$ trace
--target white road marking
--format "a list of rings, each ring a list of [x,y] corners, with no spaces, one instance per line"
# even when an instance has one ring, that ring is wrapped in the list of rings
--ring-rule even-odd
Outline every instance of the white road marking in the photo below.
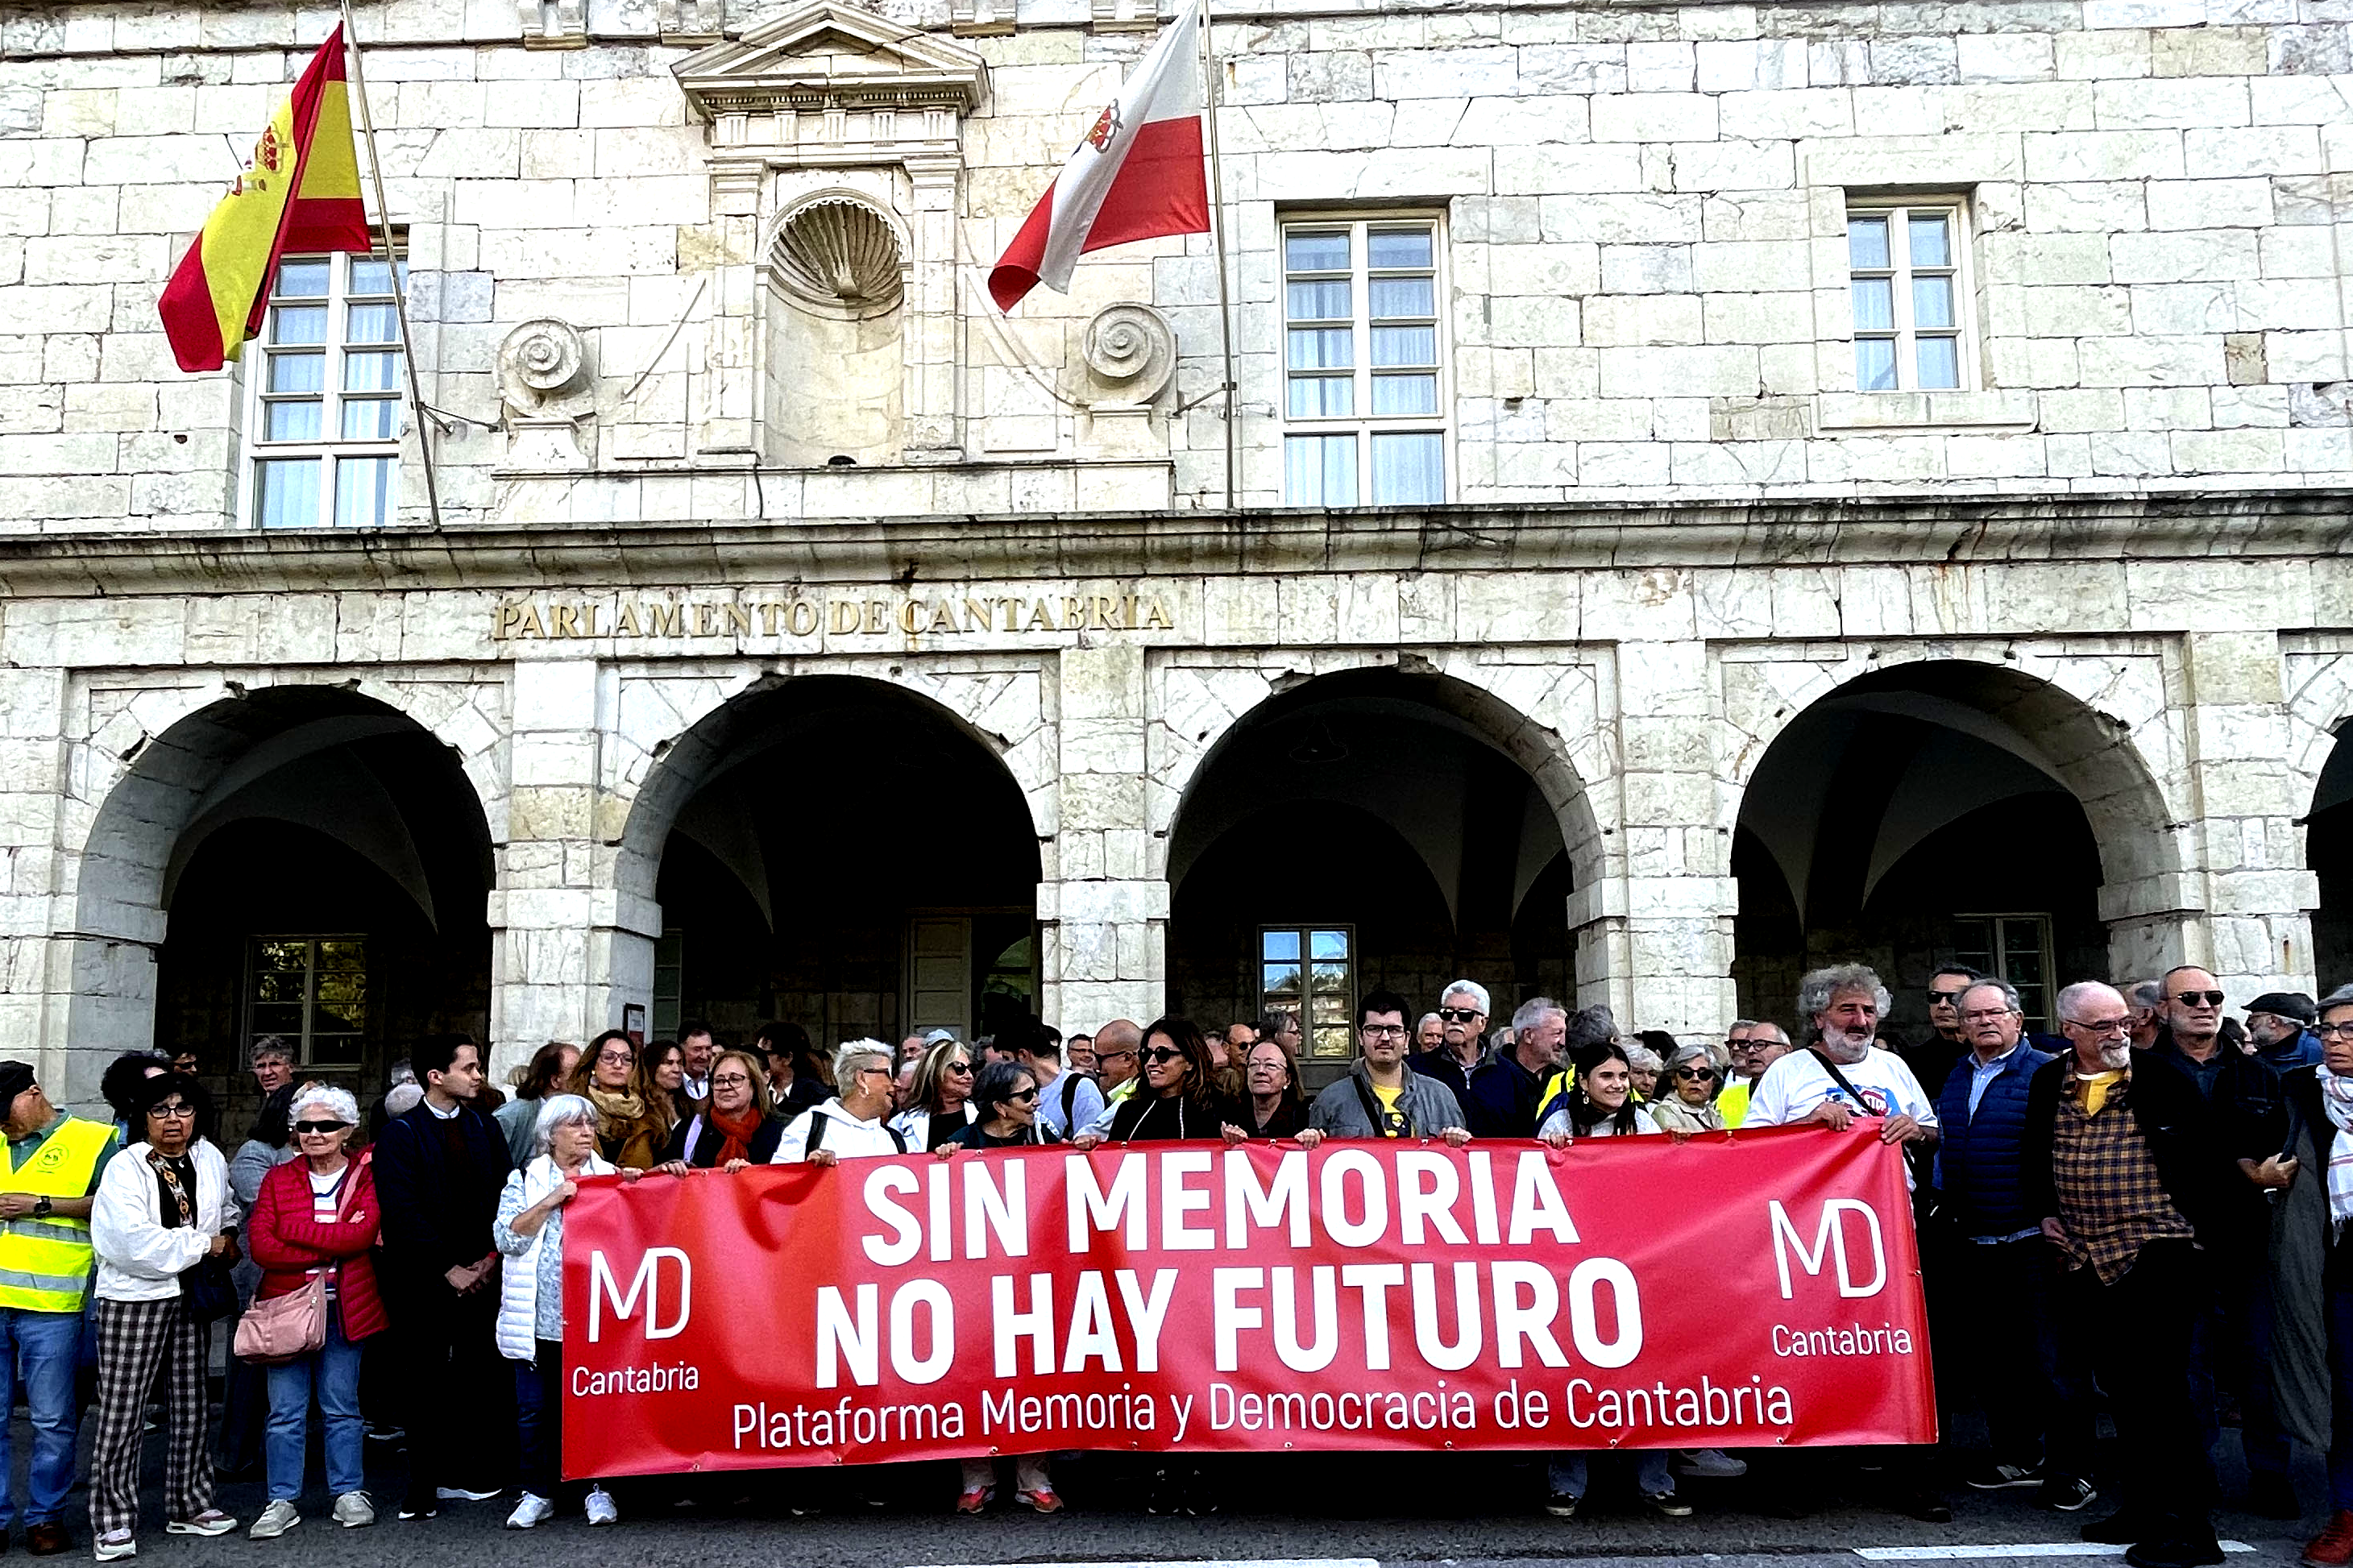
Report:
[[[2126,1546],[2080,1542],[2063,1542],[1970,1545],[1905,1546],[1852,1549],[1854,1555],[1872,1563],[1890,1563],[2055,1557],[2119,1557],[2127,1550]],[[2225,1553],[2253,1553],[2256,1547],[2227,1539],[2219,1543]]]

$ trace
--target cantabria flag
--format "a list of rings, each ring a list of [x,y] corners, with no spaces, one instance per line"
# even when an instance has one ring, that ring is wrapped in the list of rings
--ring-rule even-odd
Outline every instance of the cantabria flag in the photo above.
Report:
[[[372,247],[363,203],[346,83],[343,31],[340,26],[326,39],[256,144],[250,165],[217,206],[163,292],[158,308],[179,367],[189,372],[216,370],[241,353],[242,343],[258,335],[279,259],[287,252],[366,251]]]

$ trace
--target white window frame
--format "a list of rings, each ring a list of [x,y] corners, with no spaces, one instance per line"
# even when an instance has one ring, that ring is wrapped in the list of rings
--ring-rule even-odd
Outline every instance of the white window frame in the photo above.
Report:
[[[1972,232],[1968,196],[1956,193],[1849,196],[1841,242],[1847,247],[1848,301],[1850,330],[1849,373],[1854,391],[1864,392],[1853,344],[1867,338],[1894,342],[1896,386],[1867,390],[1873,393],[1945,393],[1978,391],[1978,375]],[[1951,266],[1916,269],[1917,275],[1949,275],[1953,280],[1955,325],[1950,329],[1932,329],[1929,335],[1956,339],[1957,387],[1923,387],[1919,382],[1913,289],[1915,270],[1911,264],[1908,218],[1915,214],[1941,216],[1948,220]],[[1855,326],[1853,305],[1855,279],[1882,277],[1892,279],[1894,328],[1864,330]],[[1887,218],[1890,265],[1883,268],[1858,268],[1852,261],[1851,230],[1855,218]]]
[[[308,395],[274,396],[269,390],[275,314],[280,304],[276,276],[271,280],[271,300],[260,336],[244,349],[243,437],[238,471],[239,517],[246,527],[262,528],[260,464],[269,460],[307,459],[322,463],[317,514],[311,520],[276,527],[337,527],[337,467],[343,460],[392,459],[390,476],[384,487],[383,516],[350,527],[390,526],[396,519],[402,437],[414,418],[398,344],[356,344],[345,341],[347,310],[356,298],[362,303],[389,301],[392,295],[353,295],[351,277],[354,262],[385,260],[380,247],[367,255],[339,253],[284,257],[280,262],[328,262],[330,289],[323,301],[310,296],[284,302],[300,308],[323,302],[326,311],[322,374],[319,436],[312,440],[272,441],[265,438],[267,409],[273,401],[302,401]],[[353,391],[353,397],[390,398],[397,410],[395,435],[382,439],[345,439],[341,437],[345,356],[388,350],[396,357],[393,389]],[[395,287],[406,285],[407,261],[404,246],[396,240]]]
[[[1285,213],[1277,226],[1276,281],[1278,311],[1276,407],[1279,416],[1278,462],[1284,475],[1283,505],[1370,506],[1427,503],[1384,500],[1373,498],[1373,437],[1377,434],[1437,434],[1443,474],[1439,502],[1452,501],[1459,489],[1449,322],[1451,295],[1448,266],[1448,232],[1443,210],[1408,208],[1397,210]],[[1373,415],[1369,280],[1372,275],[1367,237],[1372,229],[1426,225],[1430,233],[1436,387],[1435,412],[1418,415]],[[1344,416],[1295,416],[1291,413],[1291,390],[1288,242],[1293,234],[1344,231],[1350,234],[1351,330],[1354,336],[1354,413]],[[1356,436],[1356,493],[1352,502],[1295,500],[1288,490],[1288,442],[1293,436]]]
[[[297,1066],[326,1071],[353,1072],[363,1068],[369,1047],[371,1017],[376,1001],[367,960],[367,936],[357,932],[290,932],[257,934],[247,940],[245,981],[242,994],[244,1035],[248,1041],[259,1034],[276,1035],[294,1047]],[[355,1031],[323,1034],[317,1026],[321,945],[329,942],[352,944],[360,950],[363,991],[361,1027]],[[263,967],[259,962],[263,945],[299,943],[306,945],[300,1030],[258,1027],[255,1014],[261,1003],[257,994]],[[318,1043],[321,1038],[353,1041],[356,1052],[349,1061],[318,1060]]]
[[[1971,964],[2006,983],[2017,984],[2010,972],[2009,926],[2024,923],[2033,926],[2042,979],[2039,984],[2040,994],[2024,1009],[2028,1026],[2046,1030],[2055,1026],[2055,998],[2062,986],[2056,982],[2052,915],[2046,911],[1970,912],[1948,917],[1955,928],[1966,921],[1985,921],[1989,945],[1985,951],[1968,950],[1967,960],[1985,957],[1986,963]],[[1951,946],[1956,962],[1964,962],[1962,948],[1957,939]]]
[[[1357,1000],[1363,994],[1362,952],[1353,922],[1267,922],[1257,927],[1253,984],[1258,1017],[1286,1011],[1296,1016],[1303,1035],[1300,1060],[1346,1061],[1356,1054]],[[1313,938],[1318,933],[1341,935],[1346,951],[1340,962],[1346,974],[1345,1021],[1317,1018],[1315,1004],[1319,994],[1313,984]],[[1267,955],[1268,938],[1276,935],[1293,936],[1298,941],[1298,986],[1293,999],[1267,986],[1268,973],[1282,962]]]

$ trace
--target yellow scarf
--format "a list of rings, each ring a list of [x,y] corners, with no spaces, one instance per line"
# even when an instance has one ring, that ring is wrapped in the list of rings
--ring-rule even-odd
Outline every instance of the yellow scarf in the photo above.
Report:
[[[2088,1075],[2078,1073],[2073,1079],[2078,1088],[2086,1117],[2096,1117],[2105,1103],[2112,1087],[2127,1078],[2126,1068],[2112,1068],[2099,1073]]]

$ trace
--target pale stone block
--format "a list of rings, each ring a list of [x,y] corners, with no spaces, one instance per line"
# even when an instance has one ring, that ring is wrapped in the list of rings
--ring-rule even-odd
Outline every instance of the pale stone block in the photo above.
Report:
[[[2159,234],[2120,234],[2110,239],[2109,251],[2115,280],[2125,283],[2158,283],[2253,277],[2259,272],[2256,237],[2251,230],[2216,229]]]
[[[1591,133],[1595,142],[1705,142],[1715,138],[1717,98],[1706,94],[1651,90],[1616,95],[1597,95],[1591,101]]]
[[[1692,92],[1694,82],[1694,47],[1687,41],[1633,42],[1626,46],[1629,91],[1640,94],[1673,94]]]
[[[2252,119],[2243,80],[2204,78],[2180,78],[2095,83],[2093,92],[2098,121],[2102,128],[2118,128],[2247,126]]]
[[[2231,285],[2208,282],[2166,285],[2136,285],[2131,290],[2133,321],[2137,330],[2145,334],[2188,334],[2230,331],[2242,324]]]
[[[1509,95],[1518,89],[1518,50],[1506,47],[1466,47],[1376,52],[1373,58],[1377,93],[1381,97],[1394,99],[1427,97],[1468,98],[1489,94]]]
[[[1548,240],[1586,241],[1606,244],[1655,244],[1696,241],[1699,235],[1700,198],[1690,195],[1597,193],[1575,197],[1546,196],[1543,202],[1544,236]]]
[[[2174,131],[2106,131],[2084,132],[2027,133],[2024,138],[2025,175],[2033,182],[2052,182],[2182,178],[2184,172],[2181,133]]]
[[[2284,466],[2284,431],[2275,428],[2246,428],[2227,430],[2179,430],[2172,435],[2172,449],[2176,471],[2186,473],[2275,472]]]
[[[1601,347],[1638,344],[1698,343],[1702,338],[1700,300],[1692,294],[1598,295],[1583,301],[1584,342]]]
[[[1791,186],[1796,179],[1793,144],[1786,142],[1721,142],[1674,145],[1672,149],[1674,189],[1710,192],[1776,189]]]
[[[2056,74],[2052,37],[2049,34],[1963,34],[1956,40],[1957,77],[1960,81],[2022,81],[2052,79]]]
[[[1628,83],[1624,44],[1563,43],[1529,45],[1519,50],[1518,79],[1524,91],[1554,93],[1603,93],[1625,91]]]
[[[1640,192],[1646,184],[1639,149],[1630,145],[1563,145],[1547,143],[1525,147],[1497,147],[1493,154],[1495,189],[1501,195],[1556,193],[1564,190],[1580,193]]]
[[[1690,291],[1694,288],[1693,247],[1683,246],[1607,246],[1599,247],[1601,291],[1612,294],[1644,294]]]
[[[1846,90],[1835,87],[1725,93],[1719,101],[1718,133],[1725,138],[1756,140],[1849,136],[1854,130],[1852,99]]]

